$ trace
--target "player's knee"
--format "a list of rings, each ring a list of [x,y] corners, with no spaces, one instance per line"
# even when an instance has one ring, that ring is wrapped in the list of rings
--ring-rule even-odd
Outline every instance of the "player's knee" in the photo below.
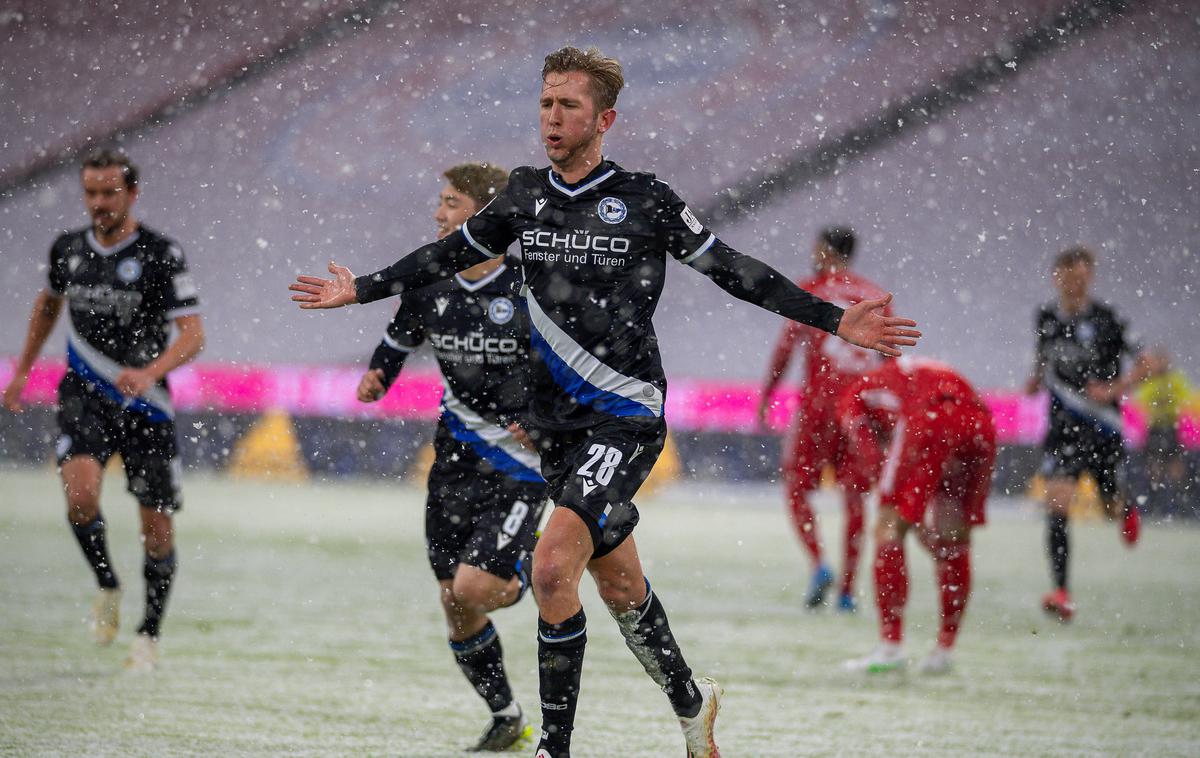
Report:
[[[74,525],[82,526],[92,523],[100,514],[99,499],[91,493],[69,493],[67,499],[68,520]]]
[[[644,581],[625,581],[623,577],[613,580],[597,581],[597,588],[601,598],[611,612],[616,614],[623,613],[638,606],[645,599],[646,589]]]
[[[903,521],[896,508],[888,506],[882,506],[879,511],[876,522],[874,532],[876,543],[895,542],[901,540],[907,529],[907,523]]]
[[[467,609],[478,612],[486,612],[497,608],[505,598],[509,583],[497,577],[488,576],[457,577],[453,586],[453,598],[458,606]]]
[[[562,593],[572,591],[571,573],[566,562],[553,553],[549,553],[544,557],[540,552],[536,557],[533,569],[532,583],[535,596],[540,599],[549,599]]]

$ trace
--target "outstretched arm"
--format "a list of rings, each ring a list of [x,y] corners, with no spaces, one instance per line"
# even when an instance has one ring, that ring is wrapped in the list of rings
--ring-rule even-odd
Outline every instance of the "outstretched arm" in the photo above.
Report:
[[[800,288],[767,264],[716,241],[704,254],[689,263],[723,289],[738,298],[755,304],[799,323],[823,329],[850,343],[892,356],[901,355],[900,346],[914,346],[921,333],[914,329],[916,322],[909,319],[886,316],[882,313],[893,298],[890,294],[881,299],[864,301],[844,310]]]
[[[441,240],[424,246],[384,269],[358,278],[347,268],[331,261],[327,267],[332,279],[300,274],[288,290],[295,292],[291,299],[299,304],[301,309],[328,309],[356,303],[367,303],[425,286],[450,277],[460,271],[504,253],[493,254],[481,247],[472,245],[463,231],[459,230]]]
[[[501,257],[515,238],[509,223],[516,208],[506,192],[502,192],[457,230],[441,239],[423,246],[380,271],[356,278],[349,269],[330,262],[328,269],[334,279],[302,275],[288,289],[296,293],[291,298],[304,309],[334,308],[354,303],[367,303],[416,289],[448,278],[460,271],[487,260]]]

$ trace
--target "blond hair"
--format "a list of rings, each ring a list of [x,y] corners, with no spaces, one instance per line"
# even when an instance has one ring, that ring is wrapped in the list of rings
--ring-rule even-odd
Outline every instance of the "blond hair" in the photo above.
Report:
[[[597,48],[592,47],[584,51],[571,46],[566,46],[547,55],[542,71],[542,81],[551,73],[565,73],[575,71],[586,74],[591,80],[591,93],[598,113],[614,107],[618,96],[625,82],[620,64],[616,59],[604,56]]]

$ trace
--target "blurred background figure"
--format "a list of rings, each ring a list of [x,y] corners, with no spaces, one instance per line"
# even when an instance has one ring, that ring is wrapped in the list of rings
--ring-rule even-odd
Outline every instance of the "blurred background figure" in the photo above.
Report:
[[[829,333],[789,321],[784,327],[774,350],[758,405],[758,425],[763,427],[772,402],[772,395],[787,368],[796,346],[804,349],[805,374],[790,448],[783,454],[782,473],[786,483],[789,512],[798,538],[811,559],[812,571],[805,603],[812,610],[822,605],[835,577],[823,554],[819,529],[811,498],[820,485],[824,468],[831,468],[844,496],[846,513],[843,570],[837,608],[845,613],[855,611],[854,585],[863,533],[863,498],[868,488],[861,473],[854,469],[835,416],[835,404],[845,385],[879,365],[881,356],[836,339],[828,339]],[[798,283],[800,287],[843,307],[865,300],[882,298],[886,293],[874,283],[850,270],[857,239],[849,226],[829,226],[819,234],[813,249],[813,276]]]
[[[1049,420],[1040,472],[1045,478],[1045,504],[1047,512],[1047,547],[1054,586],[1042,599],[1043,610],[1067,623],[1076,609],[1067,587],[1070,547],[1068,531],[1069,507],[1080,478],[1086,474],[1095,480],[1106,516],[1121,520],[1121,537],[1131,547],[1139,540],[1140,516],[1136,505],[1128,498],[1122,483],[1126,472],[1126,454],[1119,401],[1140,378],[1143,366],[1131,373],[1123,371],[1123,360],[1136,352],[1123,321],[1109,304],[1094,299],[1091,292],[1097,262],[1092,250],[1077,245],[1061,252],[1053,262],[1052,278],[1058,297],[1035,312],[1035,363],[1025,390],[1031,394],[1044,387],[1050,395]]]
[[[939,629],[936,644],[918,666],[921,673],[942,674],[952,670],[954,645],[971,592],[971,531],[986,522],[986,507],[996,455],[996,436],[991,413],[973,387],[949,365],[925,359],[906,357],[890,361],[849,385],[837,404],[837,416],[860,468],[878,480],[880,503],[875,528],[875,593],[880,622],[880,643],[869,655],[845,662],[846,669],[877,674],[904,669],[908,662],[903,647],[904,617],[909,591],[904,539],[912,529],[933,557],[939,600]]]
[[[1170,353],[1165,346],[1156,346],[1139,357],[1139,371],[1147,376],[1134,390],[1134,398],[1147,415],[1148,433],[1144,451],[1148,490],[1144,506],[1147,512],[1166,517],[1183,513],[1194,514],[1200,505],[1200,489],[1182,448],[1179,425],[1183,411],[1200,405],[1196,389],[1182,371],[1172,367]]]

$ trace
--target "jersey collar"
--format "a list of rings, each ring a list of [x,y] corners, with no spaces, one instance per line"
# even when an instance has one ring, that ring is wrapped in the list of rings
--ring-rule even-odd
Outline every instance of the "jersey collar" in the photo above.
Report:
[[[491,273],[475,281],[469,281],[462,277],[461,274],[456,274],[455,279],[459,286],[468,292],[475,292],[481,289],[497,279],[507,268],[507,263],[501,265]]]
[[[613,176],[617,170],[617,166],[609,160],[602,160],[598,166],[578,183],[573,185],[566,183],[564,179],[551,168],[546,169],[549,183],[554,188],[568,197],[576,197],[598,186]]]
[[[94,230],[88,229],[85,234],[85,238],[87,243],[95,253],[103,257],[108,257],[133,244],[140,236],[140,227],[130,235],[116,244],[110,247],[105,247],[99,243],[94,234]]]

